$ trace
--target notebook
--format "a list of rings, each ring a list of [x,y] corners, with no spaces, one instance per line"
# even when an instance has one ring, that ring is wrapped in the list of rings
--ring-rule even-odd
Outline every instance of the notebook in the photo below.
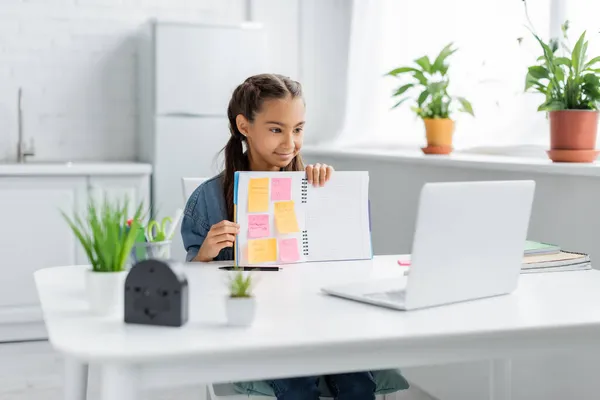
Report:
[[[523,269],[537,269],[554,268],[570,266],[581,264],[591,264],[590,255],[573,252],[562,251],[556,254],[550,254],[527,256],[523,258]]]
[[[235,265],[282,264],[323,261],[359,260],[372,258],[370,218],[368,193],[369,177],[368,172],[358,172],[336,171],[324,187],[315,187],[307,182],[305,172],[239,172],[235,173],[234,194],[235,221],[240,225],[240,231],[236,238],[234,253]]]
[[[524,255],[528,256],[528,255],[551,254],[555,254],[560,252],[560,247],[555,245],[539,242],[527,240],[526,242]]]

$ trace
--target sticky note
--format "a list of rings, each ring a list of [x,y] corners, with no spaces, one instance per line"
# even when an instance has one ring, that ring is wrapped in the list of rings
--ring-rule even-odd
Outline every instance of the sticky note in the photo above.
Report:
[[[266,237],[270,236],[269,215],[267,214],[249,214],[248,217],[248,238],[259,238]]]
[[[257,264],[277,261],[277,242],[275,238],[270,238],[268,239],[256,239],[248,241],[248,262],[251,264]]]
[[[275,222],[277,229],[278,233],[285,234],[290,233],[299,232],[299,228],[295,211],[294,201],[283,201],[274,203],[274,208]]]
[[[248,212],[267,212],[269,209],[269,178],[253,178],[249,180],[248,191]]]
[[[294,262],[299,260],[300,258],[299,252],[298,243],[296,238],[290,238],[288,239],[281,239],[279,242],[279,260],[282,262]]]
[[[271,178],[271,201],[280,201],[291,200],[291,190],[292,182],[291,178]]]

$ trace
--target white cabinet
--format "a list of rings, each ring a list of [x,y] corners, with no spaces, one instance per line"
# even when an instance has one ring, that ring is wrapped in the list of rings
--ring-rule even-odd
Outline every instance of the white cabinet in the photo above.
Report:
[[[149,187],[149,180],[147,176],[137,176],[94,176],[90,177],[88,182],[89,186],[90,194],[96,201],[101,202],[105,196],[110,201],[120,201],[127,197],[130,207],[130,214],[134,213],[136,206],[143,202],[144,209],[150,208]]]
[[[0,307],[35,304],[36,295],[32,275],[35,270],[47,267],[74,264],[76,260],[76,241],[62,215],[61,210],[70,215],[75,210],[79,210],[85,204],[86,192],[86,179],[82,177],[50,177],[46,178],[28,177],[26,178],[10,178],[0,179],[0,220],[2,224],[0,231],[0,244],[2,251],[4,270],[2,274],[0,296]]]
[[[135,204],[143,200],[148,207],[150,196],[149,186],[150,174],[140,175],[87,176],[83,175],[49,176],[0,176],[0,254],[2,258],[0,265],[0,341],[22,340],[46,337],[32,274],[38,269],[55,266],[84,264],[88,263],[85,253],[60,212],[63,211],[70,216],[75,212],[85,212],[90,197],[101,200],[106,192],[108,199],[115,199],[127,194]]]
[[[41,319],[33,277],[33,273],[38,269],[53,266],[75,264],[77,260],[78,244],[64,220],[61,211],[69,214],[85,205],[87,194],[86,177],[0,177],[0,220],[2,224],[0,231],[0,247],[2,255],[0,289],[0,341],[2,337],[2,328],[7,324],[17,323],[28,325]]]

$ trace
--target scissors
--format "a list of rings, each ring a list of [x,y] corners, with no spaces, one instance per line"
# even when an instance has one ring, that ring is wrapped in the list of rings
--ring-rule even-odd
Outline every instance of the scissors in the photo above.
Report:
[[[163,241],[167,239],[167,224],[172,222],[171,217],[166,217],[162,219],[160,226],[158,221],[154,220],[150,221],[146,229],[146,235],[149,242],[159,242]]]

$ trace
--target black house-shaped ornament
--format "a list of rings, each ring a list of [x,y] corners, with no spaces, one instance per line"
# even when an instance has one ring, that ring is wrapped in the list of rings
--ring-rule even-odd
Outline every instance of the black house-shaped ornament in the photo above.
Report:
[[[124,319],[125,323],[180,327],[188,321],[188,283],[185,275],[176,272],[168,261],[150,259],[139,262],[132,267],[125,281],[124,306]]]

